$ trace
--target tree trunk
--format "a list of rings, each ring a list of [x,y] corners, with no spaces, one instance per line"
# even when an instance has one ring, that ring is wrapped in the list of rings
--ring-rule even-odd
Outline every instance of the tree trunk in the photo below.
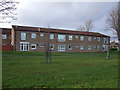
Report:
[[[108,60],[109,59],[109,55],[110,53],[108,48],[106,59]]]

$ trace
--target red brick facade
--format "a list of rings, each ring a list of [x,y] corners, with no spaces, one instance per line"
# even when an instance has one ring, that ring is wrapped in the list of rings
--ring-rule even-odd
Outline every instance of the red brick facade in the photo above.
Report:
[[[65,30],[46,28],[31,27],[19,26],[12,26],[12,45],[14,45],[14,50],[19,51],[39,51],[44,52],[47,45],[48,44],[49,44],[51,48],[50,48],[52,52],[102,52],[107,50],[107,48],[109,48],[110,37],[99,33],[88,32],[84,32],[76,31]],[[25,40],[21,40],[21,35],[25,36]],[[58,40],[60,37],[60,40],[66,40],[63,42]],[[34,36],[35,34],[35,38],[30,37],[33,35]],[[81,37],[85,38],[84,39],[82,42]],[[68,40],[71,38],[72,38],[72,40]],[[61,38],[65,38],[66,39],[61,39]],[[43,35],[45,36],[42,36]],[[51,38],[53,39],[50,39]],[[106,40],[108,41],[105,41]]]

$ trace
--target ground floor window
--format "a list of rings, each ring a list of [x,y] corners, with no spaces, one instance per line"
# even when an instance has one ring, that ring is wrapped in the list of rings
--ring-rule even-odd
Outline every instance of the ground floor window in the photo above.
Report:
[[[29,51],[29,42],[20,42],[20,51]]]
[[[103,51],[108,51],[108,45],[103,45]]]
[[[72,45],[68,45],[68,50],[72,50]]]
[[[31,49],[36,49],[36,44],[31,44]]]
[[[58,51],[65,51],[65,45],[58,45]]]
[[[88,45],[88,50],[92,50],[92,46],[90,45]]]
[[[84,48],[84,46],[82,45],[80,45],[80,50],[83,50]]]
[[[54,45],[52,44],[49,45],[50,50],[54,50]]]

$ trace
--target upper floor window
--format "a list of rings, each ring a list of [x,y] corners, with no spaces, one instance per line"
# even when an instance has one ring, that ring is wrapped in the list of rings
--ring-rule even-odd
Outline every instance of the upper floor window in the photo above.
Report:
[[[42,37],[45,35],[42,33],[39,35]]]
[[[78,38],[78,36],[75,36],[75,38]]]
[[[2,39],[7,39],[7,35],[3,34],[2,37]]]
[[[58,35],[58,41],[63,42],[65,42],[66,38],[66,36],[64,35]]]
[[[50,39],[54,39],[54,34],[50,34]]]
[[[80,50],[83,50],[84,48],[84,46],[82,45],[80,45]]]
[[[92,39],[92,37],[90,35],[88,38],[88,41],[91,41]]]
[[[96,37],[93,38],[96,39]]]
[[[80,36],[80,40],[83,41],[84,41],[84,36]]]
[[[69,40],[72,40],[72,35],[69,35]]]
[[[88,45],[88,50],[92,50],[92,46],[90,45]]]
[[[98,41],[100,41],[100,37],[97,37]]]
[[[26,40],[26,33],[25,32],[21,32],[21,40]]]
[[[108,43],[108,38],[104,37],[104,43]]]
[[[31,33],[31,38],[36,38],[36,33]]]

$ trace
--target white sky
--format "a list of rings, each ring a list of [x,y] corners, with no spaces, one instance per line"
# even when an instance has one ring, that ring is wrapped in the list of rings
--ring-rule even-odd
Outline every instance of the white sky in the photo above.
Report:
[[[9,24],[1,24],[0,22],[0,27],[6,27],[10,28],[12,24],[17,25],[30,26],[47,27],[48,25],[51,27],[56,28],[60,28],[76,30],[79,26],[79,25],[84,24],[85,21],[89,19],[91,19],[93,20],[94,28],[90,31],[95,32],[99,32],[104,34],[107,35],[111,36],[111,40],[116,40],[115,35],[107,27],[107,25],[105,21],[107,18],[108,14],[111,10],[117,6],[117,1],[120,1],[118,0],[84,0],[84,3],[83,0],[46,0],[19,0],[20,2],[19,6],[18,4],[17,16],[17,20],[15,21],[13,21]]]

